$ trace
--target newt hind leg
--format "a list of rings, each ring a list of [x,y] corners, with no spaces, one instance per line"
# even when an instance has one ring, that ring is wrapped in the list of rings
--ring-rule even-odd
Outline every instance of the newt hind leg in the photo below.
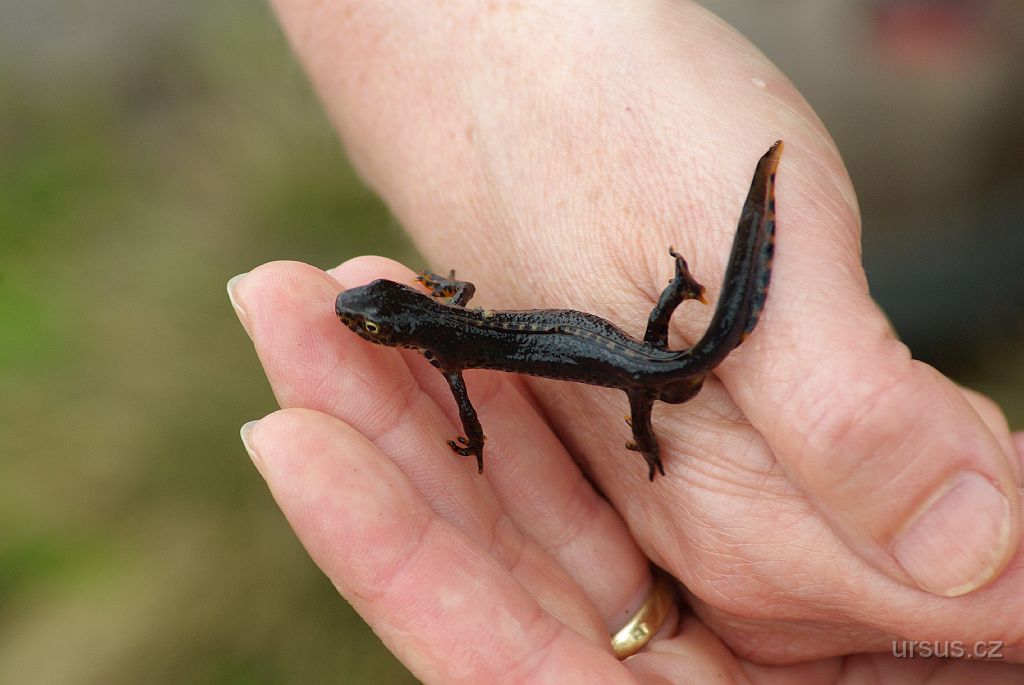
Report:
[[[675,259],[675,275],[663,291],[658,302],[651,311],[645,335],[644,341],[657,347],[663,349],[667,346],[668,330],[669,322],[676,308],[684,301],[688,299],[697,299],[706,305],[707,302],[704,295],[705,289],[692,275],[684,258],[670,247],[669,251],[671,256]]]
[[[655,397],[654,393],[647,391],[636,390],[628,392],[631,413],[628,422],[632,429],[633,441],[626,443],[627,449],[639,452],[643,455],[649,469],[649,480],[653,481],[657,472],[665,476],[665,471],[660,456],[658,443],[651,422],[651,413]]]
[[[451,270],[447,278],[427,271],[421,272],[415,279],[431,290],[431,296],[440,298],[445,297],[450,298],[449,304],[457,306],[465,306],[475,293],[475,287],[473,283],[455,279],[455,271]]]
[[[670,404],[680,404],[688,401],[698,394],[702,387],[704,380],[704,375],[692,378],[686,378],[681,381],[669,384],[661,388],[658,392],[657,399]]]

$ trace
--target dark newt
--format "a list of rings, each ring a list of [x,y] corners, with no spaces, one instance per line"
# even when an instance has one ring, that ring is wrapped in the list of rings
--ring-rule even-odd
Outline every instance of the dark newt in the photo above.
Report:
[[[548,309],[501,311],[465,308],[476,288],[470,283],[425,272],[416,279],[431,290],[431,296],[411,287],[383,279],[342,292],[336,299],[336,311],[341,321],[366,340],[379,344],[418,349],[445,377],[457,402],[465,436],[447,442],[461,456],[476,455],[480,473],[483,468],[484,433],[469,398],[461,371],[467,368],[483,368],[579,382],[625,390],[629,398],[633,439],[626,448],[643,453],[651,480],[664,470],[650,420],[654,400],[677,404],[691,399],[700,391],[705,376],[753,331],[766,300],[773,259],[775,225],[774,180],[783,145],[778,140],[759,161],[739,221],[719,301],[706,333],[694,346],[682,351],[667,350],[668,322],[678,305],[689,298],[704,301],[704,288],[690,274],[685,259],[670,248],[676,272],[650,314],[643,342],[639,342],[605,319],[581,311]],[[431,298],[450,297],[447,304]]]

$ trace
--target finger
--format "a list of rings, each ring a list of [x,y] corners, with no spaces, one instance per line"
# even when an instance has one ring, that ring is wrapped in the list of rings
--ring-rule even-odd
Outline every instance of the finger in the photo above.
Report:
[[[900,683],[904,685],[952,685],[969,682],[991,685],[1009,685],[1020,682],[1024,667],[991,659],[985,661],[969,660],[976,655],[971,650],[991,648],[987,643],[941,642],[917,642],[913,649],[932,649],[947,654],[954,650],[961,650],[966,659],[894,658],[892,650],[910,650],[910,641],[894,640],[882,654],[859,654],[779,665],[760,664],[737,658],[713,632],[692,616],[682,623],[675,637],[650,643],[649,649],[627,660],[624,665],[642,682],[660,683],[697,684],[712,682],[737,682],[768,685],[851,685],[868,682]]]
[[[805,683],[819,685],[838,683],[843,663],[842,659],[817,660],[792,666],[765,666],[752,664],[739,658],[723,644],[720,638],[693,616],[687,616],[681,623],[676,634],[670,638],[652,642],[647,649],[624,662],[627,668],[642,682],[702,685],[713,682],[744,683],[776,683],[790,685]]]
[[[847,218],[846,237],[835,240],[836,208],[816,199],[836,194],[809,172],[814,164],[841,169],[838,161],[811,161],[792,147],[778,174],[778,241],[772,287],[761,326],[722,368],[720,374],[740,408],[766,437],[781,465],[814,503],[840,537],[864,559],[893,578],[945,597],[969,592],[993,580],[1011,559],[1019,538],[1019,510],[1015,472],[995,435],[951,381],[910,357],[905,347],[894,339],[885,320],[868,297],[855,252],[841,248],[858,232],[853,209],[838,216]]]
[[[552,433],[521,384],[511,381],[513,377],[488,371],[465,373],[472,399],[488,434],[486,465],[487,479],[502,509],[525,532],[568,571],[598,609],[609,631],[616,631],[645,599],[651,584],[649,563],[616,511],[596,493],[571,460],[557,437]],[[396,262],[370,257],[358,257],[328,272],[345,286],[352,287],[380,277],[410,283],[414,273]],[[443,409],[453,425],[458,426],[458,413],[446,384],[429,364],[407,353],[408,368],[420,387]],[[463,469],[460,475],[476,483],[476,474]]]
[[[686,616],[681,622],[675,635],[666,639],[651,641],[646,650],[624,661],[626,667],[642,683],[670,683],[682,685],[692,684],[696,685],[715,682],[736,683],[748,682],[739,661],[721,641],[718,637],[692,616]]]
[[[535,545],[525,544],[523,534],[515,525],[503,525],[502,512],[493,497],[486,496],[486,484],[444,445],[452,430],[435,404],[419,390],[403,359],[390,350],[367,344],[342,326],[334,315],[333,302],[340,286],[323,272],[302,263],[280,262],[262,266],[233,284],[233,299],[245,314],[247,326],[281,407],[307,407],[338,416],[373,438],[381,449],[398,463],[438,513],[506,565],[514,576],[553,614],[582,634],[601,635],[605,629],[573,579]]]
[[[648,563],[615,511],[589,486],[519,387],[491,372],[469,377],[470,391],[488,433],[486,479],[444,445],[458,432],[457,412],[446,384],[434,369],[410,352],[404,361],[391,350],[369,344],[347,330],[333,316],[323,317],[324,308],[333,313],[333,300],[340,286],[321,272],[305,265],[281,263],[259,268],[235,287],[235,299],[243,303],[258,352],[282,406],[305,406],[339,416],[364,433],[397,462],[434,508],[479,544],[488,545],[511,566],[527,586],[556,597],[575,597],[579,589],[562,587],[571,577],[597,609],[606,630],[616,629],[644,598],[649,581]],[[410,282],[412,273],[388,259],[356,259],[338,273],[351,285],[378,277]],[[524,533],[557,562],[566,576],[556,581],[554,571],[538,560],[520,559]]]
[[[1024,474],[1020,460],[1014,457],[1017,452],[1013,437],[1010,432],[1006,416],[998,404],[988,397],[968,388],[959,387],[965,398],[994,436],[1003,452],[1008,458],[1009,465],[1014,474],[1018,487],[1024,486]]]
[[[248,427],[243,440],[288,520],[317,564],[396,655],[422,680],[433,683],[530,682],[567,682],[628,683],[632,680],[607,651],[573,631],[545,612],[493,558],[434,512],[400,470],[361,434],[337,419],[309,410],[282,410]]]

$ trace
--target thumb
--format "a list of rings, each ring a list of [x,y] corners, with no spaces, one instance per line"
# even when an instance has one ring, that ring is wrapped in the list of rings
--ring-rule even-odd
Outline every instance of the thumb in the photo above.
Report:
[[[840,161],[833,153],[812,161],[791,146],[792,153],[779,170],[777,196],[779,232],[772,289],[761,332],[748,354],[739,355],[743,369],[727,365],[722,374],[740,408],[767,439],[783,468],[808,496],[837,533],[858,555],[892,578],[938,595],[957,597],[994,580],[1015,553],[1020,533],[1016,474],[1020,467],[999,445],[1009,445],[1009,435],[997,435],[998,422],[985,422],[953,382],[910,356],[868,295],[857,248],[859,225],[853,200],[836,202],[836,196],[852,198],[852,192],[836,193],[837,185],[849,187]]]

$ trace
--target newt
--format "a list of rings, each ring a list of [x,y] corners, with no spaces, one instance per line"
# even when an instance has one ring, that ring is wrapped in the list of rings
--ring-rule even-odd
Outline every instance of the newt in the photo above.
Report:
[[[570,309],[539,309],[503,311],[467,308],[476,286],[456,279],[453,270],[447,278],[425,271],[417,278],[431,293],[383,278],[339,293],[335,309],[340,320],[361,337],[375,344],[418,349],[444,376],[458,405],[464,435],[447,443],[460,456],[475,455],[480,474],[483,470],[484,435],[477,413],[469,398],[462,372],[469,368],[491,369],[622,389],[628,396],[633,440],[625,446],[642,454],[648,467],[648,479],[653,481],[656,473],[665,473],[650,417],[655,400],[677,405],[697,396],[707,375],[754,330],[766,302],[774,251],[775,219],[774,185],[783,143],[778,140],[758,162],[738,224],[718,303],[705,334],[692,346],[683,350],[668,350],[668,325],[675,310],[684,300],[695,299],[705,303],[705,288],[692,277],[685,259],[670,247],[669,252],[675,261],[675,273],[649,315],[643,340],[635,339],[602,317]]]

